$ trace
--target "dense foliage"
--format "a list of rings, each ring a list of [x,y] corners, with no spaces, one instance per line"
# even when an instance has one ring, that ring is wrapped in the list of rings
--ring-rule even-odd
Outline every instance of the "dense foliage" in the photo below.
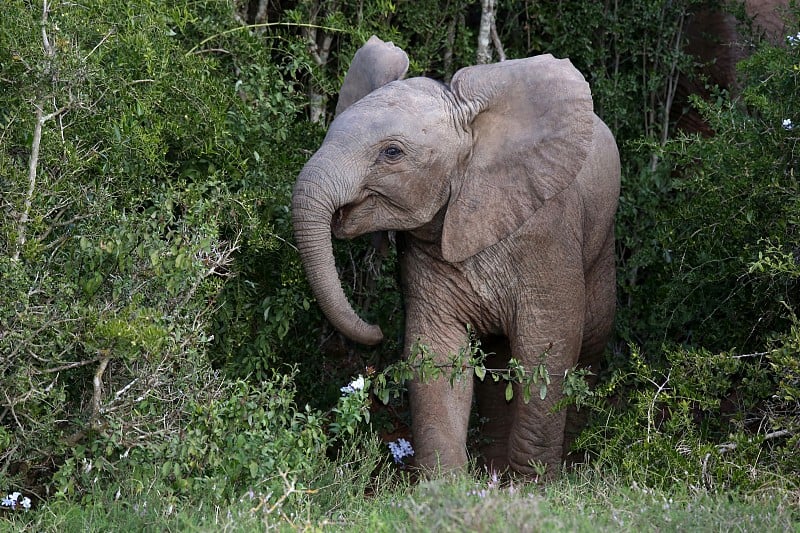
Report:
[[[681,134],[660,149],[661,166],[652,174],[649,192],[658,203],[640,214],[656,222],[646,233],[650,244],[633,250],[629,260],[644,272],[641,281],[627,290],[631,303],[620,314],[629,322],[619,327],[620,336],[637,345],[624,369],[629,375],[618,374],[614,392],[624,394],[632,408],[622,413],[611,410],[620,430],[611,436],[605,428],[585,437],[607,439],[589,447],[620,458],[624,448],[631,475],[646,463],[651,482],[690,478],[700,485],[745,488],[781,478],[797,480],[800,466],[797,454],[800,422],[800,342],[797,309],[800,302],[800,234],[796,112],[800,105],[800,48],[790,40],[784,48],[763,45],[739,67],[744,87],[738,98],[721,95],[715,102],[693,101],[715,133],[710,137]]]
[[[286,241],[290,232],[286,216],[287,196],[310,128],[297,132],[302,99],[293,86],[299,66],[275,61],[260,39],[242,30],[235,39],[214,43],[227,51],[190,51],[203,37],[229,30],[233,11],[226,2],[194,3],[193,11],[147,3],[97,2],[88,7],[49,4],[45,10],[17,1],[8,7],[2,34],[3,148],[0,158],[3,219],[0,297],[2,304],[2,472],[17,479],[36,495],[86,493],[86,481],[107,475],[121,463],[144,464],[143,458],[175,466],[161,471],[172,483],[187,475],[215,475],[225,439],[214,432],[235,433],[236,414],[223,402],[268,399],[271,429],[251,417],[253,435],[292,448],[301,441],[301,450],[277,454],[272,462],[260,464],[252,474],[305,467],[309,457],[317,457],[326,441],[314,416],[295,412],[292,381],[266,370],[250,386],[233,384],[211,368],[210,354],[216,338],[231,338],[221,322],[233,329],[248,327],[249,320],[237,322],[224,303],[232,284],[271,281],[259,298],[270,298],[301,278]],[[261,264],[260,278],[254,282],[236,275],[237,262]],[[273,326],[260,348],[266,361],[278,363],[263,346],[279,343],[285,332]],[[274,386],[287,393],[280,402],[272,399]],[[270,434],[283,431],[293,434],[288,441]],[[231,484],[241,479],[225,469]]]
[[[295,175],[321,140],[350,56],[373,32],[409,51],[412,72],[447,80],[459,67],[474,63],[481,4],[475,2],[274,2],[209,0],[186,3],[104,0],[83,5],[9,0],[0,19],[0,443],[0,489],[17,487],[35,498],[93,499],[155,491],[166,500],[233,501],[245,494],[267,508],[311,497],[323,485],[334,508],[336,491],[362,491],[379,462],[373,438],[356,439],[369,414],[367,391],[342,398],[340,388],[350,377],[397,360],[402,313],[392,252],[379,254],[363,241],[337,247],[338,261],[348,294],[367,318],[382,324],[391,341],[372,351],[348,343],[328,326],[312,301],[292,241],[288,203]],[[577,443],[599,463],[639,483],[745,489],[782,481],[796,489],[800,430],[800,324],[796,315],[800,290],[800,197],[796,151],[800,122],[800,45],[760,46],[742,66],[742,93],[694,102],[716,134],[708,138],[671,131],[677,75],[690,73],[693,61],[682,52],[685,19],[700,2],[536,2],[504,1],[496,13],[497,33],[508,58],[547,52],[572,59],[593,86],[597,111],[617,135],[623,159],[623,191],[618,219],[619,315],[608,375],[589,406],[597,421]],[[372,412],[372,426],[389,433],[403,430],[402,394],[389,409]]]

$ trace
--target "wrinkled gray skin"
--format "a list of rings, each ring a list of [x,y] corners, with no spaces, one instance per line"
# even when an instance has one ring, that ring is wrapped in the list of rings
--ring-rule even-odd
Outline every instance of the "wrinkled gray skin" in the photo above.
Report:
[[[488,418],[483,435],[490,442],[482,450],[483,460],[493,468],[533,475],[532,461],[547,464],[547,476],[555,475],[571,437],[566,412],[550,409],[561,396],[561,377],[573,365],[595,366],[610,336],[615,306],[615,284],[613,220],[619,193],[619,158],[613,135],[594,113],[588,84],[567,60],[557,60],[548,55],[462,69],[454,76],[450,87],[427,78],[402,79],[409,63],[404,51],[374,37],[358,51],[344,81],[336,116],[322,145],[305,166],[296,183],[293,196],[293,219],[297,245],[314,294],[332,325],[359,343],[375,344],[383,340],[379,327],[362,322],[345,299],[335,267],[329,237],[350,238],[377,231],[397,230],[402,286],[407,314],[405,342],[406,355],[417,340],[426,345],[442,360],[467,345],[466,324],[479,334],[487,351],[495,352],[486,366],[501,369],[512,355],[530,369],[543,359],[553,380],[544,401],[535,398],[525,405],[518,387],[511,402],[504,401],[504,386],[462,377],[452,388],[447,379],[409,383],[416,465],[428,470],[457,468],[467,463],[466,440],[472,397],[475,392],[481,416]]]

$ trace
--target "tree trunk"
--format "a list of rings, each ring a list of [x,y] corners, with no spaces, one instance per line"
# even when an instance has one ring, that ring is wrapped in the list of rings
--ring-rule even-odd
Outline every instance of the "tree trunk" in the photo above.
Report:
[[[443,57],[444,69],[444,81],[449,84],[453,74],[453,50],[455,45],[456,25],[457,18],[454,16],[448,25],[446,47]]]
[[[491,41],[491,30],[494,23],[494,16],[495,4],[494,0],[481,0],[482,11],[478,37],[478,43],[476,57],[476,64],[486,64],[490,63],[492,58]]]
[[[316,25],[321,9],[321,3],[318,2],[309,7],[309,25],[302,28],[302,33],[306,41],[309,53],[317,67],[322,71],[327,65],[334,36],[322,29],[318,29]],[[312,79],[307,90],[309,101],[309,118],[312,123],[324,123],[326,118],[327,96]],[[334,13],[338,8],[338,2],[325,2],[327,14]]]

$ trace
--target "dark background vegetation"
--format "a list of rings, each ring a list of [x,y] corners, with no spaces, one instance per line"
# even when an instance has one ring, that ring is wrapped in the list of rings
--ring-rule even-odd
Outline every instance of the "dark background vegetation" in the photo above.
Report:
[[[8,0],[0,20],[0,403],[0,489],[18,489],[38,500],[60,497],[88,500],[113,489],[127,496],[154,484],[174,497],[231,500],[249,489],[286,491],[286,474],[309,485],[329,486],[337,452],[358,443],[331,429],[341,386],[370,366],[378,371],[399,357],[402,310],[392,252],[376,253],[365,240],[337,245],[337,261],[346,290],[365,317],[383,325],[389,341],[372,350],[349,343],[327,325],[310,294],[292,241],[289,208],[292,183],[305,161],[320,143],[351,55],[372,33],[403,47],[411,57],[411,74],[447,80],[458,67],[474,64],[481,11],[478,1],[198,1],[188,3],[139,0],[53,3]],[[640,483],[754,490],[779,482],[796,488],[800,473],[800,324],[796,315],[800,291],[800,196],[796,153],[800,118],[800,45],[773,46],[748,33],[749,58],[740,66],[741,90],[732,95],[710,86],[711,100],[675,100],[679,75],[702,80],[703,67],[684,51],[686,22],[708,1],[544,2],[509,0],[496,10],[496,31],[508,58],[547,53],[570,58],[592,85],[597,112],[616,134],[623,161],[623,187],[618,220],[618,324],[603,381],[587,407],[595,420],[577,444],[594,461]],[[405,435],[407,421],[402,398],[374,411],[371,424],[381,435]],[[673,124],[691,105],[702,114],[712,136],[677,131]],[[358,419],[337,423],[352,430],[364,424]]]

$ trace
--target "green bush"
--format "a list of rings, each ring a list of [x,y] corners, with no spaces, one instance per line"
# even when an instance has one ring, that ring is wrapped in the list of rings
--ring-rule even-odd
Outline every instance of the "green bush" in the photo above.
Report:
[[[0,26],[0,90],[6,96],[0,114],[0,210],[0,322],[0,475],[43,499],[54,492],[81,497],[127,475],[134,462],[179,461],[162,448],[198,423],[198,409],[207,400],[220,412],[213,416],[234,426],[235,413],[216,394],[263,404],[250,441],[275,431],[281,446],[295,433],[304,457],[279,459],[274,467],[303,469],[319,461],[325,439],[316,433],[316,412],[293,413],[286,398],[272,401],[268,391],[291,389],[285,378],[268,371],[257,376],[266,383],[244,391],[210,368],[208,355],[231,341],[228,332],[214,328],[229,307],[229,281],[242,261],[255,264],[265,256],[241,256],[245,249],[274,254],[265,277],[285,272],[294,289],[286,298],[307,302],[297,262],[286,243],[290,234],[286,207],[289,189],[304,151],[285,149],[291,135],[302,137],[294,123],[302,111],[292,77],[299,67],[277,65],[261,40],[245,30],[224,36],[232,21],[232,6],[224,2],[198,2],[189,7],[110,1],[84,6],[46,3],[47,10],[20,1],[7,4]],[[236,468],[262,458],[254,443],[227,462],[191,468],[229,475],[231,486],[240,487],[246,478]],[[222,49],[192,50],[205,36],[219,36]],[[269,278],[258,298],[282,288]],[[274,344],[279,345],[282,324],[269,324]],[[220,430],[215,426],[197,429],[202,434]]]
[[[281,494],[285,480],[280,476],[288,475],[295,479],[310,479],[324,461],[327,439],[320,414],[307,407],[303,412],[294,407],[293,373],[286,373],[254,386],[242,381],[232,382],[213,399],[197,398],[188,405],[189,416],[182,431],[167,442],[163,452],[154,457],[160,465],[162,478],[169,479],[175,488],[181,492],[197,495],[206,494],[205,500],[232,501],[249,490],[261,493]]]
[[[661,154],[663,167],[650,187],[658,201],[644,204],[638,216],[653,219],[643,224],[646,247],[638,248],[629,263],[638,262],[640,283],[625,289],[631,302],[620,311],[621,335],[634,345],[631,356],[608,385],[605,393],[618,401],[598,408],[598,419],[609,423],[584,435],[583,445],[632,478],[664,486],[676,481],[708,488],[753,489],[777,483],[796,488],[800,473],[796,450],[800,433],[800,404],[798,400],[798,321],[796,312],[800,295],[800,218],[797,158],[793,156],[798,140],[794,113],[800,106],[800,47],[791,43],[783,48],[764,44],[740,67],[744,89],[738,99],[723,95],[715,102],[694,101],[715,133],[709,137],[682,135],[667,143]]]

